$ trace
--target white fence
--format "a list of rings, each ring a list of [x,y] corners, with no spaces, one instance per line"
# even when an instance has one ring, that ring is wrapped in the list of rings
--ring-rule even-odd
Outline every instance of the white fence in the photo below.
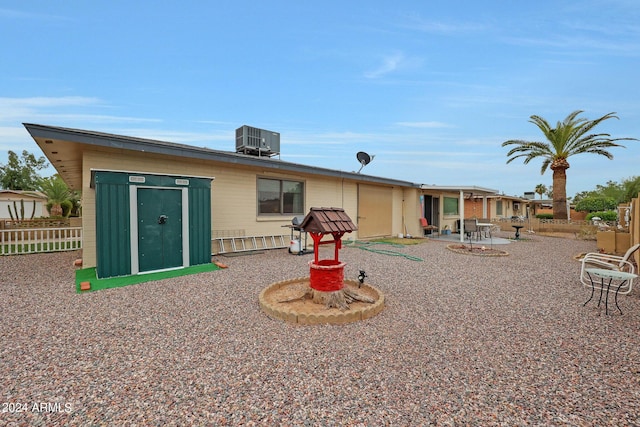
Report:
[[[0,255],[9,255],[78,250],[82,248],[82,227],[64,227],[62,228],[44,228],[10,229],[0,230]]]

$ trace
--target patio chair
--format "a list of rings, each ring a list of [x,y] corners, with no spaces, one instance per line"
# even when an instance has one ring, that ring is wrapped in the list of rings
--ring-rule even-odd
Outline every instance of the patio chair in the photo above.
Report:
[[[470,245],[472,245],[472,240],[474,233],[476,236],[476,238],[479,238],[480,229],[477,225],[477,220],[475,219],[464,219],[464,232],[467,237],[469,240]]]
[[[429,224],[427,219],[421,216],[420,220],[421,226],[423,229],[423,234],[426,234],[427,230],[428,231],[432,232],[429,234],[439,234],[439,227],[434,225]]]
[[[485,238],[489,237],[490,239],[491,237],[492,232],[496,226],[492,225],[489,227],[481,227],[482,229],[478,232],[481,234],[481,238],[483,234]],[[482,218],[478,220],[478,223],[487,224],[491,224],[491,220],[488,218]]]
[[[592,284],[591,279],[585,270],[588,268],[596,268],[614,270],[635,274],[636,270],[632,256],[640,247],[640,243],[629,248],[623,256],[619,256],[594,252],[586,254],[582,260],[580,279],[582,284],[591,288]],[[629,280],[628,287],[625,292],[619,292],[625,294],[631,291],[633,280]]]

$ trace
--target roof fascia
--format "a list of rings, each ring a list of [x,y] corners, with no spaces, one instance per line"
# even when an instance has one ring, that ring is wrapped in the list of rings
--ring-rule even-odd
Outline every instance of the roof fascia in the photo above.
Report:
[[[285,162],[277,159],[254,157],[241,154],[155,140],[83,130],[27,123],[23,123],[25,127],[33,138],[55,139],[88,145],[152,153],[178,157],[194,158],[255,167],[259,167],[292,172],[328,176],[359,181],[405,187],[419,188],[421,184],[416,184],[411,182],[355,173]]]

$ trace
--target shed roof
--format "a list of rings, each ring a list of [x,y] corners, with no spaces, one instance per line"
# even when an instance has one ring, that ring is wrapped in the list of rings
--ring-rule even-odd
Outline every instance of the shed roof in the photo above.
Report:
[[[357,227],[346,213],[343,208],[337,208],[333,207],[327,208],[326,207],[316,208],[312,207],[309,212],[300,225],[300,228],[307,232],[328,234],[333,233],[343,233],[357,230]]]

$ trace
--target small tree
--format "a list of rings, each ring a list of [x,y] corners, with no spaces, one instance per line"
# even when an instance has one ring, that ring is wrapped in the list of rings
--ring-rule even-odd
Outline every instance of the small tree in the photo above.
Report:
[[[41,191],[47,196],[49,204],[51,205],[50,212],[51,216],[56,217],[63,217],[63,211],[62,204],[70,199],[71,193],[68,187],[59,175],[54,175],[54,176],[40,180],[39,186]]]
[[[537,126],[544,136],[545,141],[508,140],[502,143],[502,147],[513,146],[507,154],[509,163],[518,158],[522,158],[524,164],[528,164],[531,160],[538,158],[542,159],[541,175],[549,168],[553,171],[553,213],[555,219],[567,219],[566,171],[570,166],[567,158],[580,154],[597,154],[612,160],[613,156],[607,149],[617,147],[624,147],[616,142],[637,139],[628,137],[622,138],[613,138],[607,133],[593,133],[594,128],[604,121],[614,118],[619,118],[612,112],[593,120],[577,117],[582,113],[581,109],[569,114],[562,122],[558,121],[554,127],[545,119],[536,115],[530,116],[530,122]]]
[[[38,182],[41,178],[36,171],[46,168],[48,164],[43,156],[37,158],[32,154],[23,149],[21,158],[14,151],[8,151],[8,164],[0,164],[0,187],[11,190],[36,190],[38,187]]]
[[[617,204],[630,202],[633,198],[637,197],[640,192],[640,177],[636,177],[638,176],[625,179],[620,183],[609,181],[604,185],[597,185],[594,190],[578,192],[574,197],[574,201],[577,203],[586,198],[609,199],[613,199]]]
[[[582,211],[591,212],[602,211],[615,210],[617,206],[617,200],[611,197],[593,196],[588,197],[583,197],[580,201],[576,203],[575,208],[576,211]]]
[[[69,211],[70,212],[64,216],[81,216],[81,192],[76,190],[70,190],[70,195],[69,200],[71,204]],[[63,208],[64,210],[64,205]]]
[[[624,198],[623,202],[630,202],[634,198],[638,197],[640,190],[640,177],[636,176],[623,181],[622,186],[624,189]]]
[[[541,200],[542,198],[542,196],[548,191],[546,186],[543,184],[538,184],[535,188],[535,193],[540,195]]]

